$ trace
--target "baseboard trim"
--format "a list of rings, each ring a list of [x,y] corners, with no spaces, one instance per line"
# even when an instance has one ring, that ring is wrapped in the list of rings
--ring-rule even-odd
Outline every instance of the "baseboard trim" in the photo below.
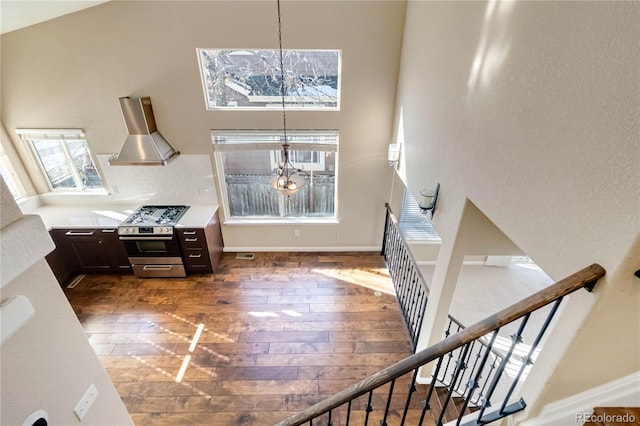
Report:
[[[337,247],[236,247],[230,246],[232,247],[224,247],[223,251],[226,252],[334,252],[363,251],[361,252],[381,251],[381,247],[377,246],[359,246]]]
[[[550,426],[578,424],[577,415],[593,413],[593,407],[612,406],[640,406],[640,371],[638,371],[613,381],[567,398],[545,405],[538,416],[533,419],[527,419],[520,423],[521,426]]]
[[[463,261],[463,265],[466,266],[484,266],[486,262],[482,261]],[[416,261],[417,266],[432,266],[436,264],[435,260],[432,261],[430,260],[426,261]]]

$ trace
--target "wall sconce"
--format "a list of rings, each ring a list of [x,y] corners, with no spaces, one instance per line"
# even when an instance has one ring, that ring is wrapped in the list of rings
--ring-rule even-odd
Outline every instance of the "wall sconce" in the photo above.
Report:
[[[439,192],[440,185],[438,182],[434,189],[427,190],[423,188],[420,192],[421,198],[418,204],[421,210],[425,215],[428,215],[431,220],[435,211]]]
[[[388,148],[388,163],[390,167],[396,167],[399,161],[400,155],[400,144],[395,143],[397,144],[390,144]]]

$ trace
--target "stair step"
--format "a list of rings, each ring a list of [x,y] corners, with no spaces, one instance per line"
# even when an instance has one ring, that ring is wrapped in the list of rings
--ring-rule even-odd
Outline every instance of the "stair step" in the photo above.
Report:
[[[441,412],[447,397],[448,389],[442,386],[436,386],[430,402],[433,417],[437,419]],[[448,422],[457,420],[461,409],[464,404],[464,398],[454,395],[447,405],[442,422],[444,424]],[[429,385],[416,385],[419,395],[425,395],[428,393]],[[479,410],[479,407],[469,406],[465,410],[464,416]]]

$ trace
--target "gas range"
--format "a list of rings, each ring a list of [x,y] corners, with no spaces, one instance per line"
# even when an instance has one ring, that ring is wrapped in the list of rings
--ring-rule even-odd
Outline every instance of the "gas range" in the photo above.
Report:
[[[189,207],[182,205],[171,206],[153,205],[147,205],[139,208],[119,225],[117,233],[121,236],[142,237],[165,236],[171,236],[174,232],[174,227]]]

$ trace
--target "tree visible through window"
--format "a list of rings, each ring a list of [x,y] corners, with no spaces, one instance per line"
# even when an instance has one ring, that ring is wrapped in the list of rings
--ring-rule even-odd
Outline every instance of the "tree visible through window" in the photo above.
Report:
[[[282,108],[279,50],[234,50],[198,49],[198,56],[205,95],[208,109],[229,108]],[[285,80],[284,84],[285,94],[285,103],[289,109],[338,109],[340,94],[340,50],[283,50],[283,56]]]
[[[53,129],[49,130],[31,129],[17,129],[16,131],[24,141],[29,144],[38,161],[51,189],[88,190],[103,189],[103,183],[94,163],[83,131],[78,129]]]
[[[291,158],[302,162],[292,161],[296,167],[303,167],[309,174],[309,181],[301,190],[289,197],[283,195],[269,186],[270,179],[274,176],[278,161],[282,162],[282,131],[213,131],[212,136],[218,174],[223,186],[223,194],[225,209],[229,218],[256,220],[290,217],[325,220],[336,218],[336,175],[338,131],[308,131],[292,130],[287,132],[288,139],[291,146]]]

